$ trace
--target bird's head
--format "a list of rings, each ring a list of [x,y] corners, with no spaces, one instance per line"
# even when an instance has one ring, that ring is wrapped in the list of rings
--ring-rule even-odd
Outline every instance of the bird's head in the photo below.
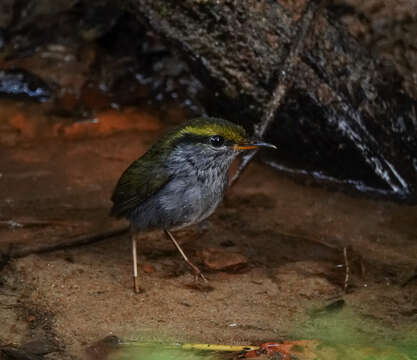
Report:
[[[244,128],[227,120],[216,118],[198,118],[189,121],[168,134],[165,141],[166,146],[170,149],[171,154],[180,161],[184,160],[195,163],[197,167],[211,166],[214,164],[223,164],[228,167],[233,159],[242,151],[254,149],[261,147],[267,147],[277,149],[274,145],[260,141],[256,141],[249,138]]]

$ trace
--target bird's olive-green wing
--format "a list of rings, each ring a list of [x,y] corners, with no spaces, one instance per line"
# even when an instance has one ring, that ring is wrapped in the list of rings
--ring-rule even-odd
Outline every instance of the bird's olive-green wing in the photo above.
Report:
[[[132,163],[125,171],[120,178],[112,196],[113,206],[111,210],[111,215],[119,217],[126,216],[143,202],[148,199],[157,192],[170,180],[170,176],[164,165],[164,156],[152,149],[140,158]]]

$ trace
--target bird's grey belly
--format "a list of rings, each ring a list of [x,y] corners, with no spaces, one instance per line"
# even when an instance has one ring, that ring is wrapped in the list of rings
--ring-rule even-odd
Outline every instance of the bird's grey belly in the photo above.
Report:
[[[136,209],[132,212],[130,220],[133,226],[139,231],[155,229],[177,229],[200,222],[212,214],[223,198],[225,179],[217,177],[214,183],[210,182],[210,178],[205,178],[204,182],[192,177],[185,178],[176,178],[172,180],[155,195],[143,203]]]

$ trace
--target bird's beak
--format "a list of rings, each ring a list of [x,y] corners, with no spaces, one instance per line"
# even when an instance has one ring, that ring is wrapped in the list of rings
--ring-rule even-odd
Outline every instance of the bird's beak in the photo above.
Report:
[[[250,143],[238,144],[234,145],[234,150],[238,151],[243,150],[250,150],[255,149],[259,147],[264,147],[276,149],[278,148],[274,145],[269,143],[258,141],[254,141]]]

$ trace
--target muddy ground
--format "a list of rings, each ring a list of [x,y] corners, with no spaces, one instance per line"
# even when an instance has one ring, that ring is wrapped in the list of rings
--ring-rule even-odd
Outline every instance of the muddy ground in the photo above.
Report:
[[[155,140],[163,129],[156,116],[131,108],[128,119],[135,115],[135,122],[128,122],[122,110],[112,110],[97,115],[96,121],[72,122],[52,119],[38,108],[42,105],[2,101],[0,176],[0,247],[3,254],[0,289],[1,344],[23,344],[33,340],[56,342],[56,350],[45,357],[49,359],[81,359],[96,353],[86,350],[96,341],[110,334],[126,339],[186,341],[235,344],[254,343],[305,336],[302,331],[315,312],[338,300],[358,316],[372,320],[379,330],[375,333],[356,323],[358,333],[384,336],[384,330],[414,329],[417,319],[417,282],[416,278],[417,240],[417,207],[358,197],[298,183],[258,163],[253,163],[237,184],[230,189],[223,204],[209,220],[176,235],[192,260],[201,267],[209,280],[209,286],[196,285],[187,267],[169,241],[160,233],[144,234],[140,241],[142,294],[136,295],[132,290],[130,243],[127,233],[85,246],[9,259],[6,254],[18,254],[46,244],[54,244],[75,237],[122,228],[127,224],[108,217],[112,189],[123,170]],[[345,247],[350,267],[350,278],[345,292],[346,265],[343,253]],[[231,259],[237,259],[237,265],[220,270]],[[213,262],[206,259],[207,252],[217,255]]]
[[[62,46],[47,48],[48,59],[42,49],[32,57],[19,58],[11,65],[26,68],[47,80],[49,75],[60,87],[60,113],[54,110],[53,105],[0,99],[0,345],[31,343],[29,352],[46,353],[44,359],[105,359],[106,346],[94,347],[96,341],[113,334],[124,340],[251,344],[280,340],[310,338],[325,341],[332,337],[343,344],[347,341],[372,345],[378,342],[389,343],[417,330],[417,207],[348,194],[297,182],[259,163],[252,163],[239,181],[229,191],[223,205],[206,221],[176,235],[193,262],[199,265],[209,280],[207,287],[195,283],[189,269],[170,242],[160,232],[143,234],[140,244],[142,294],[137,295],[132,292],[130,241],[127,231],[87,245],[44,253],[33,253],[44,247],[125,228],[127,224],[109,217],[111,191],[122,171],[148,147],[164,129],[188,117],[184,108],[167,105],[167,96],[157,102],[156,110],[144,105],[152,95],[159,100],[160,90],[151,91],[122,82],[122,94],[116,102],[86,86],[94,57],[108,59],[89,42],[80,52],[58,42]],[[416,47],[414,5],[412,1],[349,1],[334,2],[354,7],[352,14],[341,18],[365,46],[393,61],[405,79],[405,86],[411,95],[416,95]],[[111,59],[101,72],[98,83],[112,84],[119,70],[130,79],[141,73]],[[169,89],[172,82],[153,61],[140,81],[150,76],[151,84],[161,83]],[[327,314],[336,314],[321,332],[315,320]],[[198,93],[200,86],[185,78],[191,89],[186,95]],[[120,54],[113,54],[115,59],[126,57],[126,49],[133,48],[129,42]],[[182,72],[176,59],[165,68]],[[345,248],[349,267],[347,282]]]

